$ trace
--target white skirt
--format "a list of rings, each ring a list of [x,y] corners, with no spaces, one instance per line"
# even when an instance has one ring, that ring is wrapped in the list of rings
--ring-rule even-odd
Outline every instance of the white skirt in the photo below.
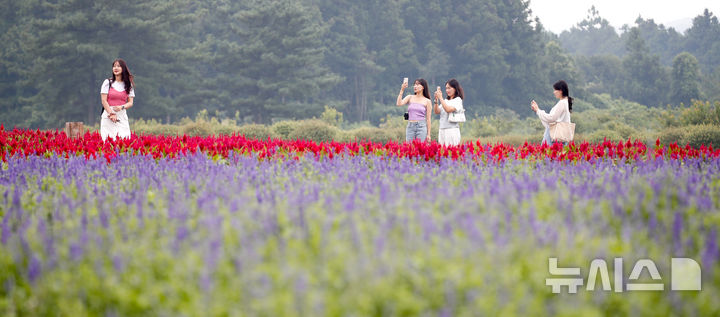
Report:
[[[126,138],[131,136],[128,118],[126,110],[122,110],[117,112],[117,116],[120,120],[116,123],[108,118],[108,114],[105,110],[101,116],[100,131],[102,139],[105,140],[109,137],[116,138],[114,137]]]
[[[450,146],[451,145],[459,145],[461,140],[460,128],[448,128],[446,129],[439,129],[438,141],[440,145]]]

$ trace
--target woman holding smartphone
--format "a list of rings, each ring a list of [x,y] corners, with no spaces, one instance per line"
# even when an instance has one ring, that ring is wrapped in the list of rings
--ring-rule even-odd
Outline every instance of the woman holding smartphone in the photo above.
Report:
[[[553,93],[555,98],[559,100],[553,108],[551,108],[550,113],[546,113],[545,111],[541,110],[535,100],[531,100],[531,108],[538,116],[545,129],[542,142],[551,145],[554,143],[550,136],[549,127],[552,124],[559,122],[571,122],[571,115],[573,102],[573,98],[569,96],[569,91],[568,84],[563,80],[559,80],[553,86]]]
[[[402,106],[408,104],[408,124],[406,130],[406,141],[410,142],[416,139],[430,142],[431,120],[430,111],[431,113],[432,102],[429,94],[427,81],[421,78],[414,80],[413,90],[414,94],[403,97],[404,89],[408,87],[408,80],[404,81],[397,99],[396,106]]]
[[[446,82],[445,89],[447,95],[447,99],[442,99],[442,93],[439,86],[435,94],[435,114],[440,114],[438,142],[442,145],[448,146],[453,145],[459,145],[461,140],[461,136],[458,122],[449,122],[449,114],[458,111],[464,111],[463,104],[464,93],[462,88],[457,80],[453,78]]]

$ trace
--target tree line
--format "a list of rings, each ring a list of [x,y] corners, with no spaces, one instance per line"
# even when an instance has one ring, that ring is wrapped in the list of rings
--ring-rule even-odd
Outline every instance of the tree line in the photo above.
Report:
[[[500,108],[528,116],[528,101],[534,99],[552,102],[551,84],[560,78],[569,81],[574,96],[591,100],[594,93],[606,93],[652,106],[687,103],[693,98],[718,99],[720,51],[716,44],[720,31],[716,17],[708,10],[694,19],[692,27],[684,35],[642,19],[619,35],[596,13],[571,30],[556,36],[544,29],[541,20],[533,18],[526,0],[409,1],[289,0],[248,0],[230,1],[150,0],[141,2],[97,0],[0,0],[0,117],[5,124],[37,128],[58,128],[68,121],[97,122],[100,114],[99,91],[102,80],[110,76],[111,62],[116,58],[125,58],[136,79],[136,98],[132,116],[172,123],[205,109],[217,117],[231,117],[245,122],[266,123],[319,116],[327,105],[342,112],[347,121],[379,123],[383,118],[403,113],[394,103],[403,77],[427,79],[431,86],[442,86],[448,78],[457,78],[465,87],[468,112],[480,115],[492,114]],[[662,46],[663,40],[681,46]],[[597,48],[590,44],[605,43]]]
[[[682,33],[657,23],[652,19],[637,18],[634,26],[625,25],[621,27],[619,34],[600,13],[592,6],[586,18],[570,29],[554,37],[573,58],[578,83],[590,93],[606,93],[649,106],[680,105],[689,105],[692,99],[720,100],[720,45],[720,25],[716,16],[707,9],[693,19],[692,27]]]

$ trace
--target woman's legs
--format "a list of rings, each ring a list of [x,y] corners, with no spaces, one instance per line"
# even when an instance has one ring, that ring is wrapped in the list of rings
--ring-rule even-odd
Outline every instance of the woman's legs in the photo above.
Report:
[[[546,143],[548,145],[552,145],[552,140],[550,136],[549,128],[547,127],[546,126],[542,141],[542,143]]]
[[[427,123],[424,121],[419,121],[418,124],[417,139],[424,141],[426,140],[428,131],[427,130]]]
[[[427,138],[427,125],[425,121],[418,121],[416,122],[408,122],[406,129],[406,141],[409,142],[416,139],[423,141]]]
[[[414,122],[408,122],[406,129],[406,142],[411,142],[415,137],[415,129]]]

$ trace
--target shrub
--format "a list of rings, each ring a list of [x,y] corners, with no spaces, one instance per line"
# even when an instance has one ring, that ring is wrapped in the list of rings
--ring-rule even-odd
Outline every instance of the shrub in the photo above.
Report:
[[[358,141],[370,141],[378,143],[386,143],[390,141],[398,141],[392,133],[384,129],[378,128],[369,127],[365,127],[350,131],[352,136],[353,140]]]
[[[338,111],[334,108],[326,105],[322,114],[320,119],[324,122],[332,126],[336,127],[340,127],[340,126],[343,122],[343,113]]]
[[[158,135],[163,135],[170,136],[179,135],[181,130],[179,126],[175,125],[168,125],[160,124],[153,126],[148,126],[144,129],[143,133],[147,134]],[[140,131],[135,131],[138,132]]]
[[[293,132],[298,125],[298,122],[292,121],[281,121],[274,123],[271,127],[272,132],[279,137],[283,139],[288,139],[290,134]]]
[[[297,127],[289,134],[288,139],[296,139],[311,140],[317,142],[328,142],[334,140],[337,133],[337,129],[319,120],[307,120],[299,123]]]
[[[617,132],[620,136],[622,140],[626,140],[629,138],[635,137],[639,134],[637,130],[626,124],[622,122],[618,121],[612,121],[605,125],[605,130],[613,131]]]
[[[350,131],[340,130],[336,132],[335,141],[337,142],[341,142],[346,143],[353,142],[355,141],[355,137],[353,133]]]
[[[242,126],[237,130],[237,134],[242,135],[249,139],[258,139],[263,140],[274,137],[272,130],[267,126],[260,124],[250,124]]]
[[[571,114],[571,121],[576,124],[576,133],[590,133],[597,130],[602,129],[602,124],[610,120],[609,116],[605,110],[589,110],[584,112],[576,112]]]
[[[229,125],[224,124],[215,126],[213,134],[218,135],[230,135],[237,130],[237,127]]]
[[[680,115],[680,122],[684,125],[720,124],[720,102],[716,102],[713,106],[710,102],[705,102],[694,100],[690,107],[683,110]]]
[[[404,127],[397,127],[393,128],[389,128],[384,130],[391,135],[395,141],[399,143],[405,141],[406,135],[405,137],[406,132],[406,128]]]
[[[671,128],[667,128],[662,131],[659,136],[660,142],[665,145],[673,143],[681,144],[685,144],[686,141],[687,129],[686,127],[675,127]]]
[[[199,120],[195,122],[190,122],[182,126],[179,130],[184,134],[190,136],[207,136],[213,134],[213,130],[212,125],[208,122],[203,120]]]
[[[706,125],[695,125],[697,126],[692,126],[688,129],[685,141],[688,144],[693,147],[698,148],[702,145],[717,147],[720,146],[720,126]]]
[[[387,114],[385,118],[380,120],[381,121],[379,125],[380,128],[388,129],[395,128],[402,128],[403,130],[403,139],[404,137],[404,130],[407,125],[407,121],[404,120],[402,116],[394,115]]]
[[[486,137],[482,137],[476,140],[483,144],[491,144],[502,143],[507,145],[518,146],[522,145],[526,142],[531,143],[540,143],[542,140],[542,134],[536,135],[524,135],[511,134],[507,135]],[[467,139],[463,136],[462,141],[463,142],[477,141],[473,139]]]
[[[601,129],[587,135],[582,138],[590,143],[599,143],[607,140],[615,142],[627,140],[617,131],[604,129]],[[575,143],[579,143],[583,141],[583,139],[575,138]]]
[[[498,129],[494,125],[490,123],[490,119],[487,117],[481,117],[483,118],[474,119],[467,123],[468,128],[470,134],[480,137],[489,137],[498,135]]]

